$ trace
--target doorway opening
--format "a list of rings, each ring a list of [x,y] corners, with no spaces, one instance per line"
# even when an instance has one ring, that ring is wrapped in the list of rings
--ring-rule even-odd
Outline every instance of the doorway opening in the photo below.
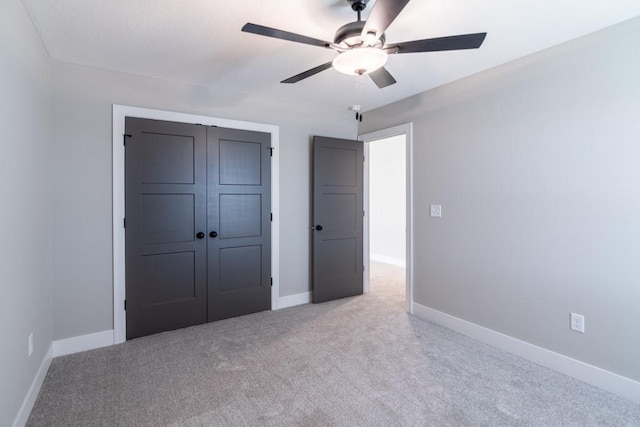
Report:
[[[404,299],[406,311],[411,313],[413,297],[412,270],[413,251],[412,238],[412,180],[412,128],[411,123],[362,135],[358,138],[365,142],[365,183],[364,260],[365,264],[364,283],[364,292],[373,291],[384,293],[385,297]]]

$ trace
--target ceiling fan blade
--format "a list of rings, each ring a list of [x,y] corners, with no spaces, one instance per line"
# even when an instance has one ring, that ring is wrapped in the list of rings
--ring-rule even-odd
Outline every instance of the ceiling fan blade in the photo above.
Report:
[[[377,86],[381,89],[396,83],[396,81],[394,78],[385,67],[382,67],[377,70],[370,73],[369,74],[370,77]]]
[[[366,36],[370,33],[374,33],[376,38],[372,41],[377,41],[409,2],[409,0],[377,0],[362,30],[362,39],[367,40]]]
[[[473,49],[478,48],[482,45],[487,33],[476,33],[436,38],[411,41],[388,45],[384,49],[390,53],[411,53],[454,50]]]
[[[277,29],[273,28],[250,23],[246,23],[242,28],[242,31],[259,35],[305,44],[328,48],[330,47],[330,43],[325,41],[302,35]]]
[[[319,73],[327,69],[332,67],[332,61],[329,62],[313,68],[282,81],[280,83],[295,83]]]

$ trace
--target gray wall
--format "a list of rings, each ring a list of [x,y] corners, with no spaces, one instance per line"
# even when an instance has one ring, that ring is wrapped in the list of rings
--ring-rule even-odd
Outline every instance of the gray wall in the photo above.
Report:
[[[393,137],[372,141],[368,144],[369,148],[368,158],[369,170],[369,214],[370,228],[369,232],[370,252],[370,258],[404,266],[406,257],[406,164],[405,135],[398,135]]]
[[[366,120],[359,128],[361,134],[407,122],[414,121],[415,279],[415,302],[622,375],[640,381],[640,341],[637,328],[640,323],[640,52],[640,17],[605,30],[365,114]],[[569,312],[586,315],[586,334],[569,331]],[[442,204],[443,218],[428,218],[428,204]]]
[[[280,206],[281,222],[280,295],[285,296],[309,291],[310,157],[310,137],[315,134],[337,137],[355,138],[356,125],[349,111],[333,113],[315,108],[311,99],[308,105],[291,105],[244,94],[220,91],[178,82],[149,78],[58,62],[54,62],[54,135],[56,143],[54,158],[55,169],[54,282],[54,337],[59,339],[112,329],[112,175],[111,170],[112,104],[117,104],[280,125]]]
[[[0,166],[0,279],[2,291],[0,302],[0,336],[2,341],[0,353],[0,425],[7,426],[13,423],[21,404],[52,341],[52,263],[51,250],[52,240],[51,155],[52,111],[51,88],[51,66],[48,55],[19,0],[0,1],[0,129],[2,128]],[[35,352],[28,358],[28,336],[33,331]]]

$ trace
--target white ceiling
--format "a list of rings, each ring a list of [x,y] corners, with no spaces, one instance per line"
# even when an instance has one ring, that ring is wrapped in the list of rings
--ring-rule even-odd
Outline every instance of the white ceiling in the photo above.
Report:
[[[488,35],[481,49],[452,52],[420,53],[391,56],[386,66],[399,83],[379,90],[369,78],[363,78],[358,95],[356,79],[330,69],[293,85],[279,84],[281,80],[331,60],[336,53],[331,50],[240,32],[241,28],[247,21],[331,41],[337,28],[356,18],[345,0],[22,0],[52,59],[154,77],[176,80],[278,100],[312,102],[324,108],[343,110],[358,102],[367,110],[404,98],[615,24],[640,15],[640,0],[412,0],[386,32],[387,43],[486,31]],[[376,1],[372,0],[363,15],[364,20]]]

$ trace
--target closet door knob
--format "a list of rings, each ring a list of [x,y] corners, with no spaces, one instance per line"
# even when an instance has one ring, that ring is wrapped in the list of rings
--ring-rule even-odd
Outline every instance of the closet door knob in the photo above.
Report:
[[[209,234],[210,237],[213,238],[217,237],[217,235],[218,235],[216,231],[211,231]]]
[[[202,232],[198,232],[196,235],[197,238],[200,239],[204,238],[205,236],[206,235]]]

